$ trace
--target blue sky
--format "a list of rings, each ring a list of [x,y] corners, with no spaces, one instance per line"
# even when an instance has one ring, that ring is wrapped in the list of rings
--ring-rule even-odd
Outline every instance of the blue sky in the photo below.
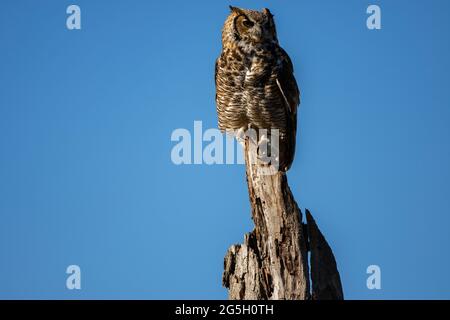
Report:
[[[0,17],[0,298],[220,298],[226,298],[226,291],[221,285],[223,258],[229,245],[242,242],[244,234],[253,230],[243,165],[173,165],[170,156],[172,147],[171,132],[178,128],[193,129],[194,120],[202,120],[204,129],[217,127],[214,97],[214,61],[220,51],[220,32],[230,4],[250,8],[268,7],[275,15],[280,42],[292,58],[303,96],[300,109],[297,157],[287,177],[300,207],[310,209],[335,253],[347,299],[389,299],[450,298],[450,165],[450,99],[448,94],[450,69],[449,2],[444,0],[346,1],[109,1],[2,1]],[[366,28],[366,7],[372,3],[382,7],[382,30],[371,31]],[[66,266],[73,264],[81,266],[82,290],[66,290]],[[81,7],[82,30],[66,29],[66,7],[74,2]],[[366,268],[373,263],[381,267],[382,290],[368,290]]]

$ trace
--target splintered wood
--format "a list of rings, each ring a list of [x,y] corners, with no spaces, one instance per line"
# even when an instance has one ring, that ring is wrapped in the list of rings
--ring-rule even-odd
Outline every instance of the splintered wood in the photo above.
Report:
[[[244,151],[246,163],[246,172],[249,195],[255,227],[251,233],[245,235],[243,244],[234,245],[229,248],[224,260],[223,284],[228,290],[230,300],[253,300],[280,299],[297,300],[320,299],[344,299],[339,275],[332,251],[309,212],[307,212],[307,224],[302,224],[302,214],[296,202],[288,185],[286,174],[272,168],[258,159],[257,145],[246,138]],[[311,251],[311,263],[308,263],[308,251]],[[312,284],[310,284],[310,271]]]

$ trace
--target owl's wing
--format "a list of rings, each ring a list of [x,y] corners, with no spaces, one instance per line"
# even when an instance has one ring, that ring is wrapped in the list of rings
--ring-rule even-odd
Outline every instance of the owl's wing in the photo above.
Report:
[[[285,100],[289,113],[296,114],[298,105],[300,104],[300,94],[298,86],[296,81],[294,75],[293,65],[288,55],[284,50],[280,48],[281,52],[281,62],[278,70],[277,79],[277,83],[280,90]]]
[[[280,165],[282,166],[282,170],[287,171],[290,167],[293,161],[295,153],[297,122],[297,109],[300,102],[300,94],[298,86],[294,76],[293,65],[288,55],[281,47],[281,61],[278,70],[276,82],[281,93],[285,101],[286,117],[287,122],[286,125],[286,141],[281,148],[280,153]]]

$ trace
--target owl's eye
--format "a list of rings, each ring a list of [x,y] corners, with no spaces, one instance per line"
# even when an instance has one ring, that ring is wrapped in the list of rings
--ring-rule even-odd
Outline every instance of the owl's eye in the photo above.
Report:
[[[246,27],[249,28],[253,27],[254,26],[254,22],[253,22],[249,20],[243,20],[242,24]]]

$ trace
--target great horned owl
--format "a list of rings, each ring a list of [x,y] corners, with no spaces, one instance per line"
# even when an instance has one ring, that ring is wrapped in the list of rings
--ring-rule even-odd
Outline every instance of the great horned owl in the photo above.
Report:
[[[250,127],[256,129],[279,129],[279,169],[286,172],[290,167],[294,158],[297,121],[297,107],[300,101],[299,89],[293,74],[293,65],[288,55],[279,45],[273,16],[267,8],[260,11],[242,9],[230,6],[231,12],[225,22],[222,33],[222,51],[216,62],[215,71],[216,95],[216,101],[219,129],[223,131],[228,130],[237,130]]]

